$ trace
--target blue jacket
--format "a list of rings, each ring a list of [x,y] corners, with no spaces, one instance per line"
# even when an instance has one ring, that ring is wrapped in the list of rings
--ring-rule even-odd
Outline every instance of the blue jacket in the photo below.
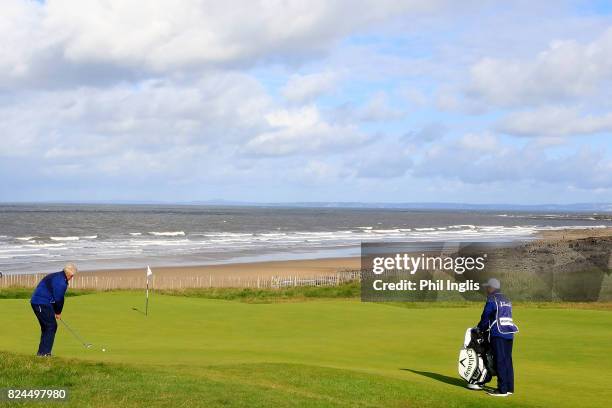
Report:
[[[60,272],[52,273],[46,276],[40,281],[32,295],[30,304],[43,305],[51,304],[56,314],[61,314],[64,303],[64,297],[68,287],[68,281],[63,271]]]
[[[495,291],[494,293],[488,296],[478,327],[482,333],[489,330],[489,337],[500,337],[506,339],[514,339],[514,333],[518,332],[518,328],[514,324],[512,320],[512,304],[501,292]]]

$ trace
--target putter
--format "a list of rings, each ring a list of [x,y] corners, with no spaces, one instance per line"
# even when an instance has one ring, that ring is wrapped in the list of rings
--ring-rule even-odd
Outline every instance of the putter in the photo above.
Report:
[[[90,349],[94,345],[86,342],[62,319],[61,318],[57,320],[60,320],[73,336],[76,339],[87,349]]]

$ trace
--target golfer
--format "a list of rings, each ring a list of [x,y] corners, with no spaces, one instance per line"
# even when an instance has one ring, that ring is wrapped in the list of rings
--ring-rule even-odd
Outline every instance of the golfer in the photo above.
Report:
[[[489,331],[489,340],[494,359],[495,367],[498,379],[498,385],[497,389],[487,394],[494,396],[505,397],[514,393],[514,375],[512,359],[512,352],[514,333],[518,333],[518,328],[514,323],[512,317],[512,305],[509,299],[500,292],[501,285],[499,279],[491,278],[483,285],[486,289],[487,293],[487,300],[479,323],[477,327],[482,332]]]
[[[47,275],[39,282],[31,298],[31,305],[40,325],[41,331],[40,343],[38,349],[37,356],[41,356],[50,357],[58,324],[55,319],[60,319],[64,304],[64,297],[67,290],[69,282],[77,271],[76,265],[72,263],[67,263],[62,271]]]

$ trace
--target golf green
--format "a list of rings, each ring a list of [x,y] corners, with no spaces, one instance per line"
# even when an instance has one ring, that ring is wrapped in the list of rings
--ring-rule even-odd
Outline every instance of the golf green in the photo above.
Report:
[[[144,317],[142,293],[110,292],[67,298],[63,317],[85,340],[97,346],[87,351],[63,326],[59,327],[52,359],[29,358],[36,350],[39,333],[38,325],[26,299],[0,299],[2,318],[0,344],[0,368],[0,387],[67,386],[72,393],[69,405],[95,407],[118,401],[125,406],[225,406],[406,406],[410,407],[473,406],[492,406],[492,398],[481,392],[466,390],[456,371],[457,357],[465,329],[477,323],[481,310],[477,307],[453,307],[409,308],[347,300],[323,300],[262,304],[173,296],[156,295],[151,299],[150,316]],[[516,394],[508,398],[495,400],[495,405],[538,407],[605,407],[612,398],[612,311],[541,308],[534,306],[516,306],[515,317],[521,330],[514,344],[514,362],[516,374]]]

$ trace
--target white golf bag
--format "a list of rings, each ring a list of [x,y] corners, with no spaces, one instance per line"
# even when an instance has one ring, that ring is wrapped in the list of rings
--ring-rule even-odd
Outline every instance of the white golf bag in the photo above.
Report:
[[[458,371],[460,376],[467,381],[467,388],[480,389],[480,386],[490,381],[492,376],[496,375],[493,362],[493,357],[487,340],[483,334],[473,330],[472,328],[468,328],[465,335],[463,347],[460,351],[458,363]]]

